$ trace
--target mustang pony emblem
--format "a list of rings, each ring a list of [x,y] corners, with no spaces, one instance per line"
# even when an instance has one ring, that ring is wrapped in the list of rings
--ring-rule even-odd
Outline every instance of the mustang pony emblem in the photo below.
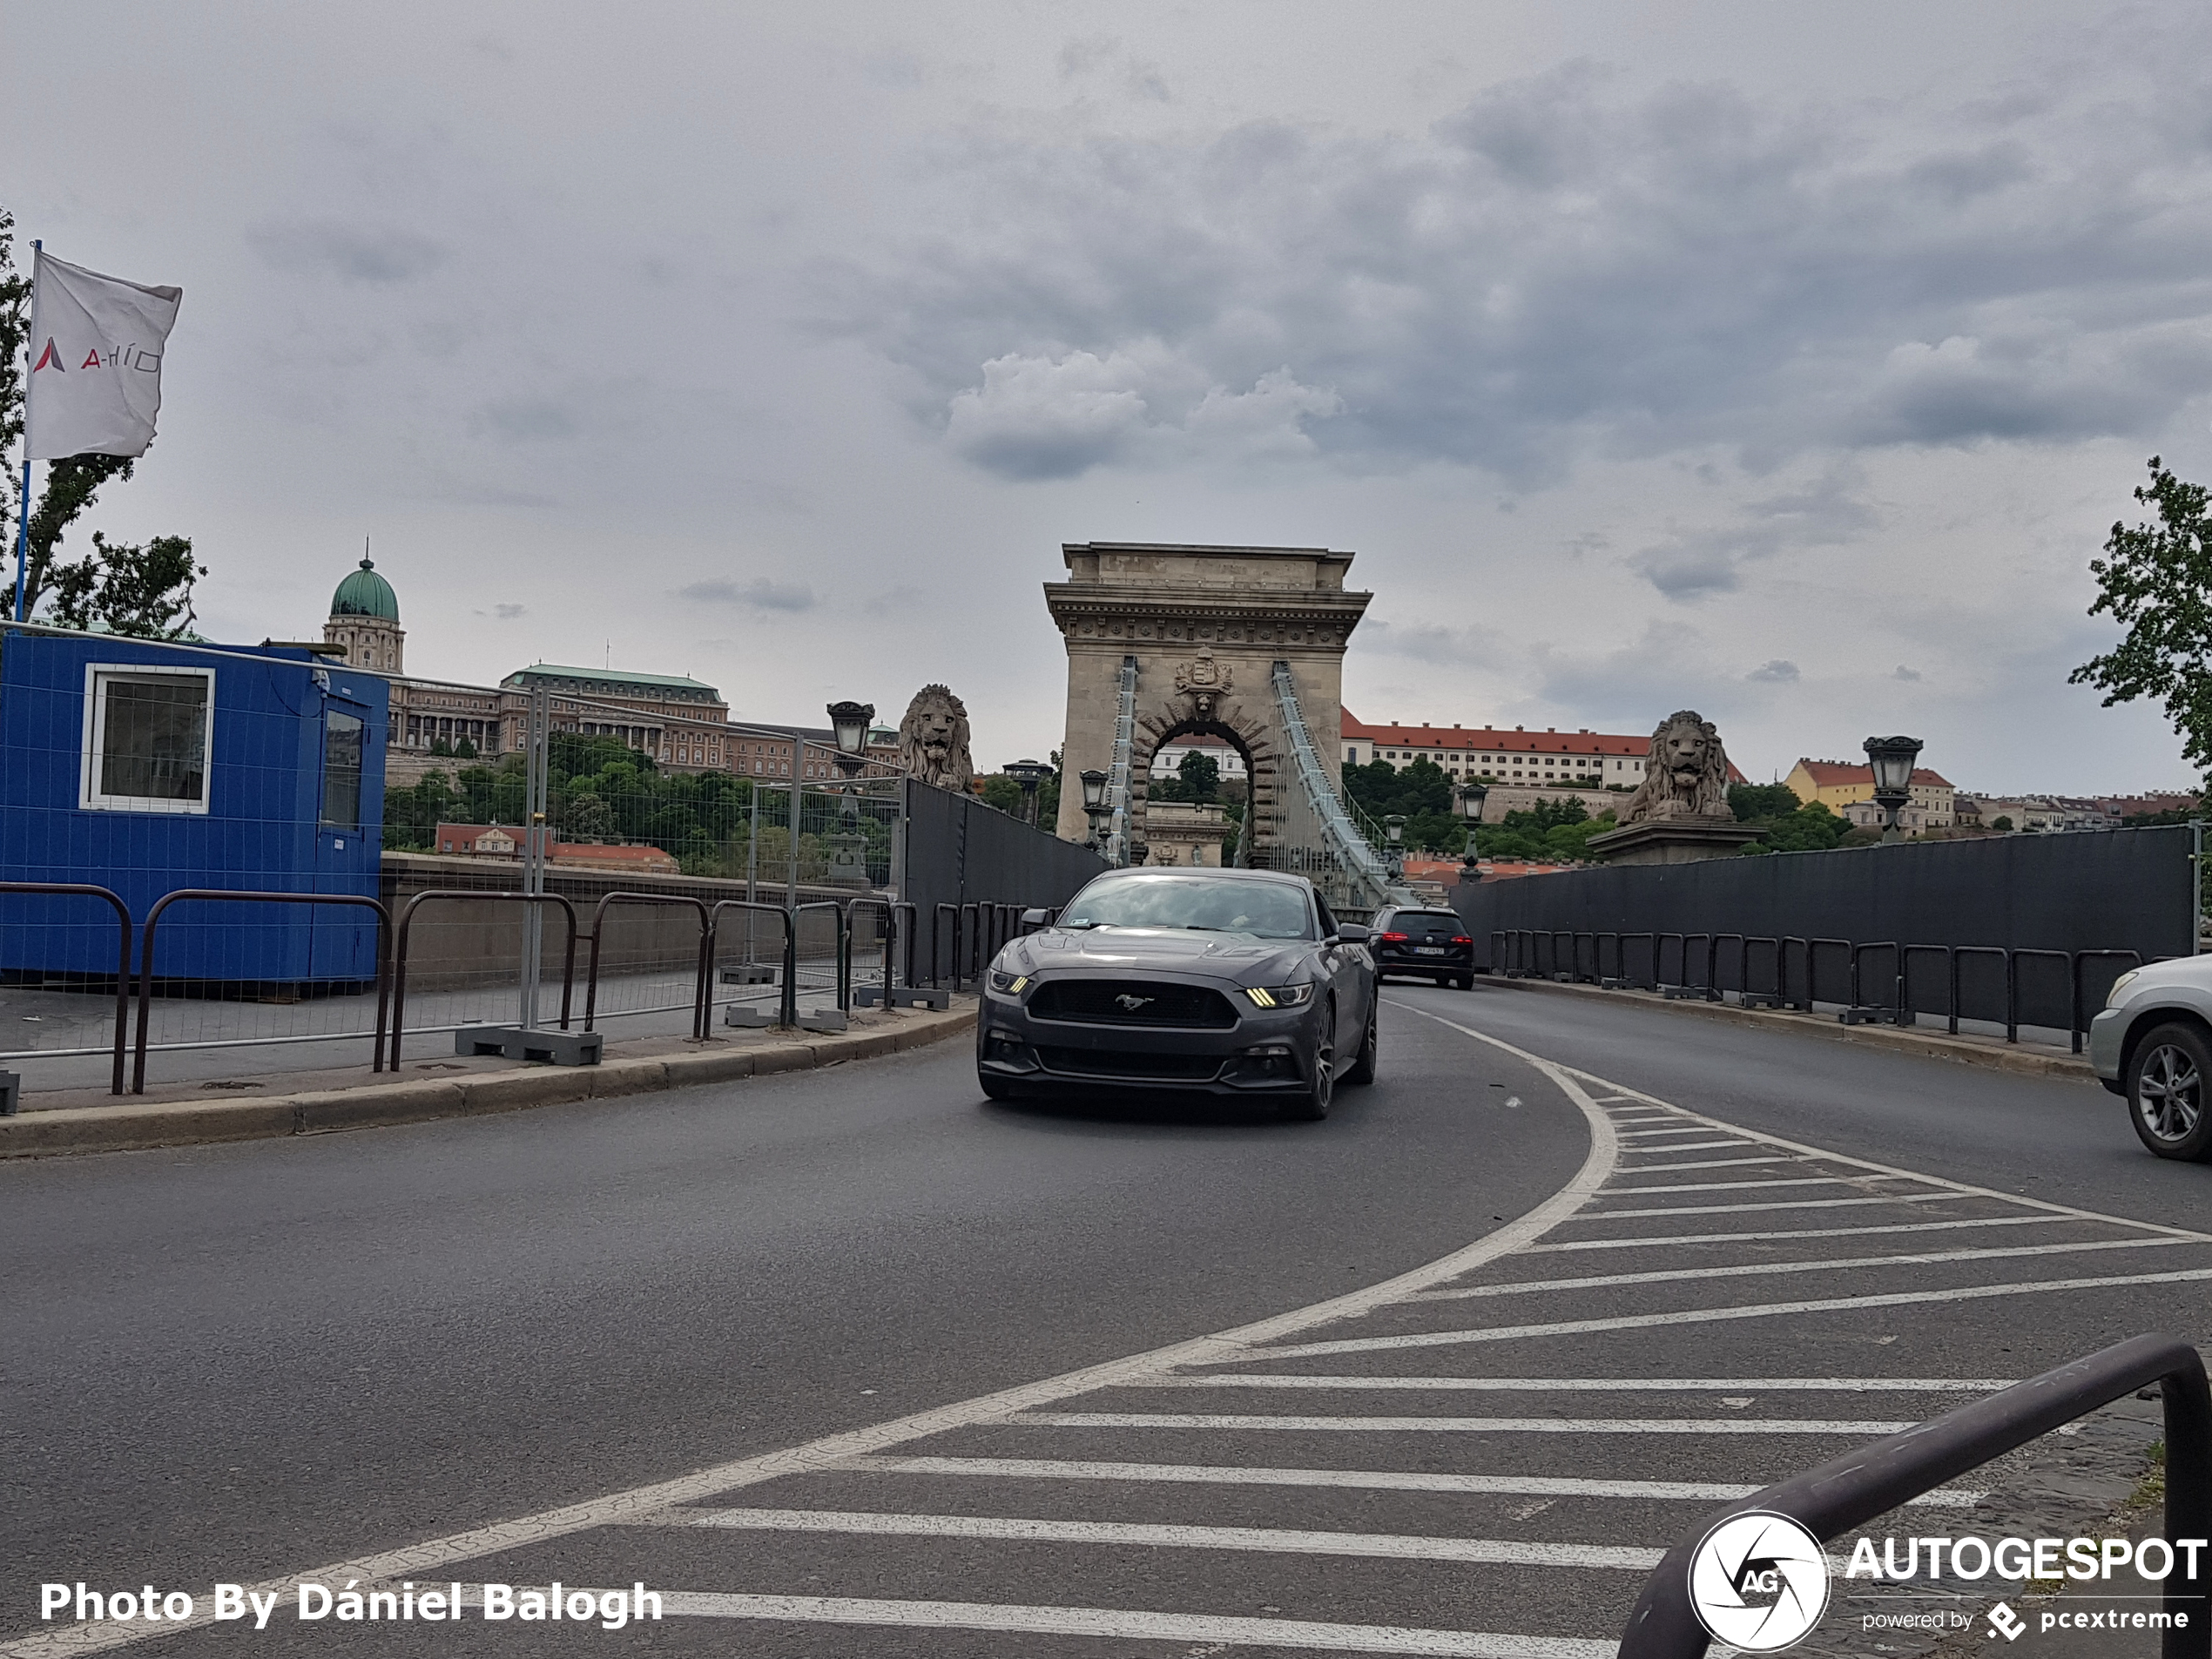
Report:
[[[1114,998],[1116,1003],[1127,1011],[1134,1012],[1156,999],[1128,994],[1120,994]]]

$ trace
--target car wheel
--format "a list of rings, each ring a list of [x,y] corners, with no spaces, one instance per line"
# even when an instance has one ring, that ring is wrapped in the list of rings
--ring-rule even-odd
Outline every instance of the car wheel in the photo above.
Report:
[[[1335,1009],[1332,1002],[1324,1008],[1314,1057],[1314,1072],[1304,1093],[1283,1104],[1282,1116],[1294,1120],[1316,1121],[1326,1118],[1332,1101],[1334,1080]]]
[[[978,1084],[985,1096],[994,1102],[1005,1102],[1018,1098],[1018,1086],[1009,1081],[988,1074],[978,1072]]]
[[[1460,976],[1455,982],[1458,989],[1470,993],[1474,988],[1474,979],[1472,974]]]
[[[1345,1073],[1343,1081],[1350,1084],[1364,1085],[1372,1083],[1376,1078],[1378,1061],[1378,1011],[1374,999],[1371,998],[1370,1013],[1360,1047],[1350,1067]]]
[[[2161,1157],[2200,1162],[2212,1157],[2212,1114],[2208,1114],[2208,1081],[2212,1079],[2212,1049],[2202,1033],[2192,1027],[2175,1023],[2157,1027],[2143,1039],[2130,1060],[2127,1076],[2127,1093],[2134,1130],[2147,1148]]]

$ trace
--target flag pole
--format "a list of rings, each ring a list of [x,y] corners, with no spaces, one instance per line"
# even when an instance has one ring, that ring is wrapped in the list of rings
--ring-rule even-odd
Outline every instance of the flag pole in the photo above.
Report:
[[[21,624],[24,619],[27,568],[27,540],[31,445],[29,419],[29,387],[27,376],[24,388],[24,455],[20,482],[17,576],[13,619]],[[33,270],[35,291],[37,254],[43,250],[43,239],[33,239]]]

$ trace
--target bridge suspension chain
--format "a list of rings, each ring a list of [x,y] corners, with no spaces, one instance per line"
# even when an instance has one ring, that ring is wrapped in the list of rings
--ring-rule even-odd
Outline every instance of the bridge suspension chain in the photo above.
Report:
[[[1330,779],[1304,717],[1289,663],[1279,659],[1273,664],[1272,684],[1283,728],[1289,738],[1298,786],[1282,790],[1282,816],[1278,827],[1273,867],[1305,874],[1325,894],[1333,908],[1366,915],[1385,904],[1415,904],[1414,895],[1356,825]]]

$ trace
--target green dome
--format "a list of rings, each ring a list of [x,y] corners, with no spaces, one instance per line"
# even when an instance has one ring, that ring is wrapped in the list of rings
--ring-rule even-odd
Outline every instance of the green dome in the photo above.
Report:
[[[396,624],[400,619],[396,596],[389,583],[374,570],[372,561],[364,556],[357,570],[348,575],[339,585],[333,597],[331,616],[357,616],[381,619]]]

